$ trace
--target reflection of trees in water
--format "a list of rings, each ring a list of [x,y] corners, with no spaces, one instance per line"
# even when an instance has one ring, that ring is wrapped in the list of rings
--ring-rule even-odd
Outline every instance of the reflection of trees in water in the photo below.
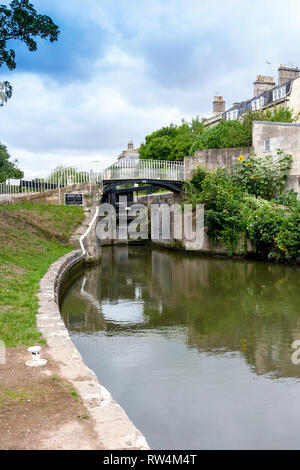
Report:
[[[300,339],[300,290],[296,287],[300,267],[276,265],[249,261],[210,259],[175,255],[171,256],[166,253],[154,252],[152,256],[152,277],[151,294],[161,302],[163,309],[159,316],[152,308],[149,314],[154,324],[168,321],[173,318],[173,312],[176,311],[177,321],[181,321],[188,326],[187,343],[201,351],[211,351],[215,354],[217,350],[240,351],[255,368],[258,373],[276,371],[278,376],[300,376],[300,366],[293,365],[291,361],[291,345],[294,339]]]
[[[298,375],[297,367],[291,364],[291,345],[294,339],[300,339],[300,318],[299,313],[300,293],[296,283],[300,267],[275,265],[260,262],[213,259],[155,250],[149,250],[144,247],[130,248],[110,247],[103,250],[102,266],[87,270],[85,290],[96,299],[111,303],[117,303],[121,300],[134,300],[138,286],[144,305],[144,313],[148,319],[148,324],[123,326],[105,322],[98,308],[80,295],[80,282],[74,285],[69,294],[67,310],[73,314],[68,316],[69,328],[92,332],[101,329],[108,331],[139,330],[143,328],[179,325],[187,327],[187,345],[202,351],[215,351],[219,349],[233,351],[240,351],[259,373],[276,370],[279,375]],[[85,312],[86,315],[75,320],[75,312]]]

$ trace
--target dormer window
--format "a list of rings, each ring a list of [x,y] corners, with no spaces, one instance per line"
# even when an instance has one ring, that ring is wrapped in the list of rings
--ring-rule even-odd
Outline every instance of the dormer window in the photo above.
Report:
[[[256,99],[251,102],[252,111],[258,110],[262,108],[264,106],[265,102],[265,97],[263,96],[259,97],[261,98]]]
[[[274,90],[273,91],[273,101],[275,101],[285,97],[286,95],[286,87],[285,85],[281,87]]]
[[[234,110],[227,112],[226,116],[227,120],[234,120],[238,119],[238,109],[234,109]]]

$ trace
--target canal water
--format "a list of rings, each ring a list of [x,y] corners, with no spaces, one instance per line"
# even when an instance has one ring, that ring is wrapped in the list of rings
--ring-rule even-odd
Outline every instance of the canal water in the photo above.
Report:
[[[206,258],[135,246],[137,247],[104,247],[102,264],[78,274],[62,300],[61,309],[64,320],[75,344],[86,362],[144,435],[152,449],[300,449],[300,353],[300,309],[299,266],[287,266],[261,262]],[[299,353],[292,347],[295,340],[299,340]]]

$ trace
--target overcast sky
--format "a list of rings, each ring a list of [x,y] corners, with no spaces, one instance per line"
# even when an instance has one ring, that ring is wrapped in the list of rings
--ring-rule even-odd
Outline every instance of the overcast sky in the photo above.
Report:
[[[299,34],[300,0],[151,0],[31,0],[37,10],[52,17],[61,30],[59,41],[52,44],[40,40],[38,52],[30,52],[20,43],[10,43],[16,50],[17,69],[11,73],[3,66],[0,71],[0,80],[9,80],[14,86],[13,98],[0,110],[0,141],[6,145],[12,156],[19,159],[21,168],[29,175],[43,173],[61,163],[72,164],[87,160],[101,160],[103,168],[113,162],[131,139],[137,147],[148,133],[170,123],[180,123],[182,118],[189,120],[194,116],[211,116],[213,95],[217,93],[225,97],[227,108],[237,101],[252,97],[253,80],[257,74],[274,74],[277,81],[277,69],[280,63],[300,64]]]

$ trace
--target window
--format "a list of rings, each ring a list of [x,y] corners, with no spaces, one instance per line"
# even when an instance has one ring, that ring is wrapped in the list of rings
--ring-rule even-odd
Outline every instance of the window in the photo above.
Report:
[[[264,151],[269,151],[271,150],[270,139],[265,139],[264,142]]]
[[[259,97],[261,98],[256,99],[251,102],[252,111],[258,110],[262,108],[264,106],[265,102],[265,97],[263,96]]]
[[[234,120],[238,119],[238,109],[234,109],[234,110],[227,112],[227,120]]]
[[[280,99],[286,96],[286,87],[285,85],[281,87],[274,90],[273,93],[273,101],[279,100]]]

